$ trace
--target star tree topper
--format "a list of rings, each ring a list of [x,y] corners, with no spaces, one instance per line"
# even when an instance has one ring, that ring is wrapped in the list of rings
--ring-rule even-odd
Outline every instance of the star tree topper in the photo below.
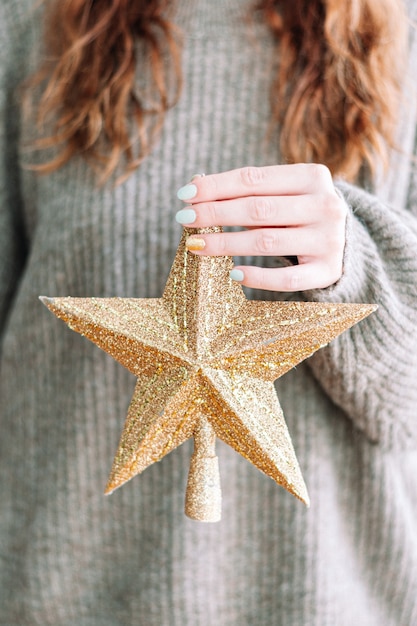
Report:
[[[190,234],[217,231],[221,229],[185,229],[162,298],[157,299],[107,298],[41,298],[45,305],[73,330],[85,336],[117,360],[138,378],[106,489],[110,493],[176,448],[190,437],[194,437],[194,451],[191,460],[187,489],[185,511],[189,517],[203,521],[217,521],[222,513],[218,463],[213,444],[217,436],[290,492],[308,505],[309,498],[273,384],[275,380],[373,311],[376,306],[361,304],[327,304],[311,302],[285,302],[251,301],[245,297],[242,287],[228,276],[233,266],[231,257],[211,257],[194,255],[186,250],[185,241]]]

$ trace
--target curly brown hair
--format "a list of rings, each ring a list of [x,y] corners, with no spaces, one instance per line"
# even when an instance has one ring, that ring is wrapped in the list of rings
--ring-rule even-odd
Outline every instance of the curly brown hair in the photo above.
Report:
[[[175,8],[170,0],[48,0],[45,7],[45,31],[46,61],[28,83],[30,87],[41,86],[43,91],[38,106],[37,121],[40,127],[50,118],[54,120],[52,136],[37,139],[34,149],[57,147],[58,151],[53,159],[33,168],[46,174],[58,168],[79,153],[101,172],[102,181],[107,180],[122,161],[125,175],[129,175],[149,153],[163,123],[167,110],[177,102],[181,89],[181,35],[170,18]],[[261,13],[275,36],[279,63],[271,91],[272,112],[271,121],[281,126],[281,150],[286,162],[322,162],[334,173],[353,181],[364,164],[373,172],[377,161],[387,162],[388,150],[392,145],[400,98],[400,77],[406,53],[407,21],[402,0],[259,0],[253,7]],[[137,84],[137,71],[147,73],[152,99],[142,97]],[[145,46],[146,54],[139,55],[139,45]]]

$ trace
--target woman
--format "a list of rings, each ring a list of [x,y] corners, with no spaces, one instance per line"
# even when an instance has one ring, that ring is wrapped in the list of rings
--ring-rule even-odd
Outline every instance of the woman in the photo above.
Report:
[[[0,625],[155,626],[168,625],[409,626],[417,621],[416,469],[416,371],[417,177],[412,155],[415,145],[416,111],[412,100],[416,35],[411,30],[401,109],[395,108],[405,23],[400,2],[382,1],[264,3],[255,11],[243,0],[179,2],[178,6],[124,1],[108,3],[64,2],[46,5],[46,48],[41,37],[44,8],[33,14],[31,1],[6,3],[1,9],[1,67],[4,149],[1,214],[2,325],[1,400],[1,580]],[[262,255],[262,260],[241,259],[234,277],[252,289],[249,297],[378,303],[379,311],[279,380],[277,389],[313,506],[308,510],[225,445],[218,444],[223,486],[223,520],[217,524],[198,524],[183,516],[183,496],[191,448],[186,444],[106,499],[102,493],[134,385],[133,377],[105,354],[57,321],[37,301],[39,295],[160,297],[181,233],[173,214],[181,224],[249,227],[241,232],[201,236],[195,254]],[[29,73],[42,128],[36,129],[33,116],[23,116],[12,100],[16,88]],[[416,17],[417,4],[410,0],[407,13]],[[181,47],[173,23],[185,34]],[[207,175],[186,183],[196,171]],[[386,146],[386,173],[381,173]]]

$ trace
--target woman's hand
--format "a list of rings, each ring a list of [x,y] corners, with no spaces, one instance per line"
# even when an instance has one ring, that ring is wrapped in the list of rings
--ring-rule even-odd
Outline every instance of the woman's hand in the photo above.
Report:
[[[347,206],[335,190],[330,172],[325,166],[316,164],[298,164],[261,167],[249,167],[207,176],[194,177],[192,182],[178,190],[178,197],[189,205],[177,213],[176,220],[183,225],[195,228],[215,226],[240,226],[248,229],[238,232],[195,235],[188,239],[187,248],[196,254],[216,256],[297,256],[299,265],[280,268],[264,268],[249,266],[238,266],[233,271],[231,276],[247,287],[286,292],[323,288],[333,284],[340,278],[342,271]]]

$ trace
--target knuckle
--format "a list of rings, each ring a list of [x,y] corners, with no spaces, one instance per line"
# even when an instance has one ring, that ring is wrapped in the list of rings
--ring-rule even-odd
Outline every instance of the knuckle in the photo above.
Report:
[[[248,186],[252,186],[256,185],[260,183],[264,180],[265,176],[263,169],[258,167],[249,166],[241,169],[240,172],[240,177],[243,185]]]
[[[312,181],[314,186],[318,188],[325,186],[332,185],[332,177],[331,173],[329,169],[326,165],[319,163],[312,163],[310,164],[306,164],[308,178]]]
[[[321,288],[325,288],[329,287],[333,285],[339,280],[341,276],[341,272],[339,273],[335,271],[334,270],[334,269],[329,270],[323,277],[322,283],[318,286]]]
[[[268,254],[272,253],[276,250],[277,246],[277,236],[269,231],[260,230],[256,237],[256,249],[258,253],[263,254]]]
[[[287,274],[285,278],[283,287],[285,291],[301,291],[301,277],[298,272],[291,269]]]
[[[335,209],[337,210],[340,221],[342,221],[344,225],[345,223],[347,218],[348,212],[348,206],[344,199],[336,195],[335,198]]]
[[[252,200],[252,216],[255,222],[267,222],[271,219],[272,215],[272,208],[270,200],[266,198],[261,197],[257,197]]]
[[[326,238],[325,245],[325,249],[327,252],[327,257],[332,259],[337,258],[342,255],[345,243],[343,238],[336,233],[332,233]]]
[[[218,188],[217,178],[214,174],[210,176],[207,176],[201,179],[199,184],[204,188],[204,195],[213,198],[217,198],[217,194]]]
[[[338,212],[336,209],[336,204],[337,198],[329,193],[321,194],[318,198],[318,205],[321,215],[327,222],[331,221],[332,223],[338,216]]]
[[[215,236],[216,248],[216,255],[220,256],[224,256],[228,254],[227,251],[227,237],[223,234],[216,234]]]
[[[329,192],[321,195],[321,204],[322,210],[324,214],[329,220],[336,221],[341,221],[346,218],[347,208],[345,202],[334,193]]]
[[[204,209],[204,214],[203,212],[205,222],[209,222],[211,224],[217,224],[218,215],[217,214],[217,206],[215,202],[209,202],[205,204]]]
[[[332,178],[331,175],[329,168],[325,165],[321,163],[311,163],[310,166],[312,173],[312,174],[316,179],[325,180],[327,181]]]
[[[343,271],[343,260],[341,257],[337,259],[335,258],[324,260],[317,265],[317,283],[314,287],[321,288],[326,288],[333,285],[341,278]]]
[[[341,277],[343,273],[343,258],[341,255],[340,258],[334,263],[333,263],[331,268],[330,269],[330,277],[331,283],[329,284],[333,284],[338,281]]]
[[[321,233],[326,254],[325,256],[332,257],[343,253],[346,241],[345,227],[346,215],[343,209],[332,202],[330,202],[326,205],[322,206],[324,220],[323,229]]]
[[[275,289],[284,292],[293,292],[301,290],[301,279],[298,272],[289,267],[284,269],[277,269],[276,272]]]

